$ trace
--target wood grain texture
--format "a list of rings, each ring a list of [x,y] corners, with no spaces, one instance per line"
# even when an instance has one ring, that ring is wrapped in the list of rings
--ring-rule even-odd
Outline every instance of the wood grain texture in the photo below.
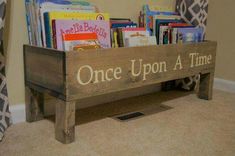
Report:
[[[205,43],[191,44],[183,44],[160,46],[137,47],[131,48],[123,48],[100,50],[94,50],[83,52],[66,52],[66,96],[68,101],[73,100],[106,94],[109,93],[131,89],[154,84],[171,80],[173,80],[195,75],[200,73],[203,74],[212,72],[215,68],[216,46],[216,42],[203,42]],[[87,85],[83,86],[78,83],[77,78],[78,69],[85,65],[89,65],[94,69],[101,70],[99,69],[105,70],[116,67],[121,67],[123,71],[122,72],[122,79],[118,80],[114,80],[111,82],[106,82],[94,84],[93,82]],[[168,71],[163,73],[153,74],[148,75],[147,80],[143,81],[142,79],[143,75],[136,77],[131,76],[130,72],[131,72],[130,60],[134,60],[133,59],[137,60],[142,59],[144,63],[151,63],[155,62],[166,61]],[[206,65],[193,68],[190,68],[190,63],[189,54],[195,52],[201,55],[212,55],[212,60],[211,64]],[[182,70],[178,70],[174,71],[173,69],[176,63],[178,55],[181,55],[182,64],[184,66]],[[87,79],[88,72],[84,72],[82,76],[83,79]]]
[[[25,45],[24,48],[24,57],[25,79],[26,83],[31,83],[35,85],[39,85],[40,87],[54,91],[61,94],[64,94],[64,89],[65,77],[64,72],[65,74],[64,67],[64,54],[63,52],[51,49],[42,48],[31,46]]]
[[[59,141],[65,144],[68,144],[74,142],[75,138],[75,103],[77,102],[67,102],[61,101],[56,104],[56,115],[55,132],[55,138]]]
[[[39,93],[39,92],[28,87],[25,87],[25,96],[26,112],[26,121],[28,122],[32,122],[42,120],[44,117],[44,112],[43,114],[44,106],[44,97],[43,93]]]
[[[40,86],[42,90],[49,91],[51,96],[55,95],[66,101],[71,101],[76,100],[113,93],[155,84],[168,81],[192,76],[199,73],[203,74],[212,72],[215,68],[215,60],[217,43],[208,41],[208,42],[189,44],[180,44],[172,45],[154,46],[112,49],[90,50],[83,52],[65,52],[49,49],[33,47],[34,46],[25,46],[24,50],[25,58],[25,73],[26,85],[31,85]],[[79,84],[77,79],[78,69],[87,64],[95,70],[108,70],[111,68],[120,67],[122,71],[121,79],[108,82],[95,83],[92,81],[87,85],[84,86]],[[131,60],[136,60],[135,70],[139,70],[138,62],[141,58],[143,64],[150,64],[156,62],[161,62],[165,61],[167,65],[167,72],[165,72],[154,74],[149,74],[147,78],[143,82],[143,73],[136,77],[132,76]],[[189,54],[191,53],[196,53],[200,55],[211,55],[212,59],[210,64],[192,68],[190,68],[190,63]],[[173,70],[176,63],[177,58],[180,54],[183,66],[182,70]],[[82,73],[81,79],[88,79],[89,73],[87,71]]]
[[[213,99],[212,98],[213,92],[214,76],[214,72],[210,72],[212,73],[203,74],[201,75],[199,87],[198,97],[202,99],[209,100]]]

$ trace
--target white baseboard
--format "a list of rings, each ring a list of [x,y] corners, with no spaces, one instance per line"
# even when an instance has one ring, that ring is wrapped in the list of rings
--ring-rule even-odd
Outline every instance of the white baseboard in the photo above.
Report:
[[[26,121],[25,110],[25,104],[18,104],[16,105],[10,106],[10,108],[9,108],[12,115],[12,119],[14,125],[15,124],[19,123],[24,122]]]
[[[220,90],[229,92],[234,93],[235,93],[235,81],[224,80],[224,79],[215,78],[214,81],[214,88]]]
[[[26,117],[25,116],[25,104],[18,104],[20,105],[16,105],[10,106],[10,110],[12,114],[13,124],[24,122],[25,122]],[[214,84],[214,88],[219,90],[235,93],[235,81],[230,81],[222,79],[216,78],[215,77]]]

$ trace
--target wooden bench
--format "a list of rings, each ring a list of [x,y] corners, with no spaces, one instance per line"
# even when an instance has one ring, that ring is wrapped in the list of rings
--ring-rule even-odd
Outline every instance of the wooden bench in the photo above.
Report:
[[[216,52],[217,42],[208,41],[201,43],[154,46],[110,49],[92,50],[77,52],[71,51],[69,52],[59,51],[52,49],[41,48],[27,45],[24,45],[24,61],[26,97],[26,121],[31,122],[43,119],[44,95],[47,93],[63,101],[55,105],[56,106],[55,138],[62,143],[72,143],[75,139],[75,102],[81,99],[107,94],[111,94],[117,92],[128,91],[128,90],[160,83],[183,78],[197,74],[201,74],[200,86],[198,94],[199,98],[208,100],[212,99],[212,91],[215,68]]]

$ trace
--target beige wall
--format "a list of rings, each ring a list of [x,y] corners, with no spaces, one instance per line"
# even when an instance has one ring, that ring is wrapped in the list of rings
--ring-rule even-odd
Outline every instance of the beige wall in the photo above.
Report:
[[[235,19],[234,21],[235,15],[235,1],[233,0],[210,0],[209,13],[208,25],[207,34],[207,39],[212,40],[214,40],[218,41],[217,61],[216,68],[216,77],[224,79],[229,80],[235,81],[235,27],[234,29],[235,23]]]
[[[23,55],[22,48],[23,44],[28,43],[27,36],[27,31],[25,21],[25,15],[24,0],[7,0],[12,3],[9,7],[11,11],[8,11],[8,25],[8,48],[7,52],[8,52],[7,72],[8,88],[11,105],[17,104],[24,103],[24,86],[23,63]],[[99,7],[100,11],[105,12],[109,12],[111,15],[111,17],[129,17],[136,21],[139,11],[141,8],[142,4],[149,3],[153,3],[165,6],[173,7],[174,0],[98,0],[90,0],[90,2],[94,2]]]

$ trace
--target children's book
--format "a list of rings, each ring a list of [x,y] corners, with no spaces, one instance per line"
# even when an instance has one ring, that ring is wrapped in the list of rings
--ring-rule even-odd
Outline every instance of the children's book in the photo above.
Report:
[[[76,34],[64,34],[63,37],[63,50],[68,51],[76,51],[90,49],[99,49],[100,47],[98,40],[97,35],[96,33],[81,33]]]
[[[125,28],[129,27],[132,28],[136,28],[137,26],[137,24],[133,22],[123,22],[121,23],[113,23],[111,24],[111,28]]]
[[[124,41],[127,39],[127,38],[134,37],[143,37],[150,36],[148,30],[147,32],[145,28],[123,28],[122,31],[123,41]],[[124,47],[126,46],[125,43],[125,41],[124,43]]]
[[[72,12],[84,12],[89,13],[87,12],[94,13],[96,12],[96,7],[93,5],[89,4],[85,4],[83,5],[79,3],[80,4],[75,4],[72,2],[67,4],[63,3],[63,1],[56,2],[54,1],[50,2],[46,1],[46,2],[40,4],[39,15],[40,13],[40,21],[41,25],[40,26],[42,30],[42,32],[43,44],[46,45],[46,38],[44,24],[44,13],[49,12],[53,12],[57,11],[57,12],[61,11]]]
[[[170,44],[176,44],[178,41],[178,28],[191,28],[195,27],[191,25],[186,23],[170,23],[168,24],[169,28],[169,40]]]
[[[172,11],[174,10],[172,9],[167,8],[163,7],[165,8],[150,6],[152,5],[145,5],[143,6],[144,18],[145,22],[145,26],[148,32],[149,31],[151,34],[152,32],[151,27],[153,26],[153,22],[156,22],[153,20],[153,16],[158,15],[178,15],[178,13]]]
[[[169,23],[181,23],[181,20],[174,20],[168,19],[170,20],[166,19],[158,19],[160,20],[156,20],[155,28],[156,26],[155,30],[156,28],[156,34],[155,35],[157,39],[157,43],[159,44],[160,30],[160,26],[163,25],[167,25],[167,27]]]
[[[98,37],[98,39],[102,48],[111,48],[110,33],[110,28],[109,21],[101,20],[53,20],[53,47],[59,50],[63,50],[62,37],[65,34],[71,34],[92,33],[96,33]]]
[[[80,11],[86,11],[97,10],[97,8],[93,5],[88,2],[81,0],[78,1],[74,0],[25,0],[26,16],[26,20],[27,24],[28,32],[29,43],[33,45],[40,46],[45,46],[45,33],[44,26],[43,22],[44,22],[43,16],[42,16],[44,12],[49,12],[53,10],[61,11],[62,8],[62,10],[71,11],[73,10],[77,12]]]
[[[185,43],[198,42],[202,42],[203,40],[203,28],[178,28],[178,43]]]
[[[159,45],[165,44],[169,44],[169,26],[167,25],[162,25],[160,26],[159,41]]]
[[[53,42],[52,35],[53,37],[52,30],[52,20],[86,20],[102,20],[110,22],[109,21],[109,14],[105,13],[87,13],[69,12],[47,12],[49,13],[44,13],[45,26],[46,38],[46,43],[48,48],[52,48],[52,40]]]
[[[125,47],[132,47],[145,46],[156,45],[156,37],[154,36],[147,36],[143,37],[134,37],[126,38],[125,41]]]
[[[154,22],[155,21],[154,23],[153,21],[153,24],[152,28],[151,26],[149,27],[153,30],[153,34],[156,34],[156,26],[156,20],[181,20],[181,17],[177,15],[155,15],[153,16],[153,20]]]

